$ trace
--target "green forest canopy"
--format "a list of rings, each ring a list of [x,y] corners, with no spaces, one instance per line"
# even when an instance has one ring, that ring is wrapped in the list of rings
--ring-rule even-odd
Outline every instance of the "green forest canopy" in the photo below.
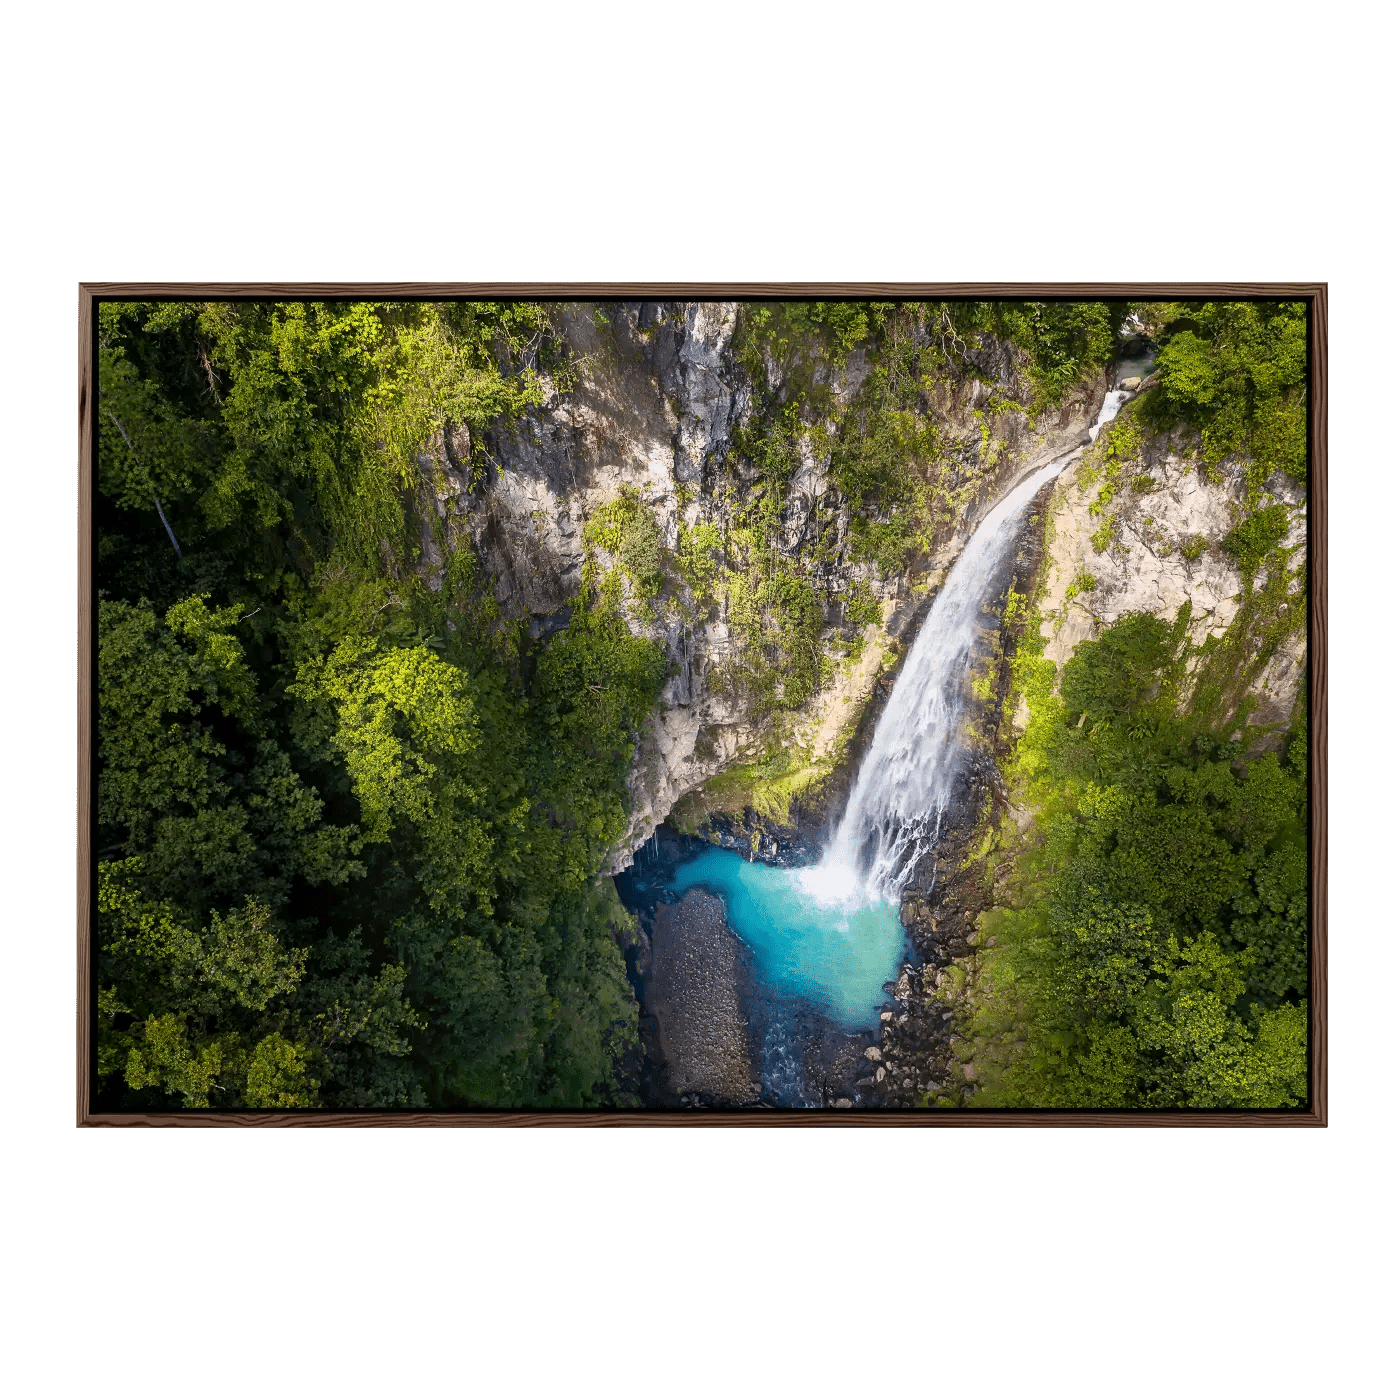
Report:
[[[1055,663],[1040,659],[1037,634],[1016,661],[1032,717],[1010,769],[1035,813],[1035,841],[1022,848],[1002,906],[985,919],[984,973],[970,1030],[983,1080],[976,1104],[1021,1107],[1291,1107],[1307,1102],[1307,1008],[1306,738],[1300,721],[1284,750],[1246,759],[1244,739],[1219,732],[1202,697],[1201,672],[1188,676],[1190,602],[1172,625],[1149,615],[1130,614],[1075,650],[1054,693]]]
[[[575,370],[550,309],[534,303],[100,303],[97,504],[99,622],[99,1103],[106,1108],[587,1105],[619,1101],[618,1064],[637,1039],[637,1011],[620,950],[632,924],[599,866],[626,826],[626,765],[666,674],[660,645],[633,635],[622,616],[616,574],[600,582],[588,569],[569,627],[543,643],[501,623],[470,546],[445,538],[418,453],[444,429],[465,430],[464,470],[481,471],[488,433],[541,403],[542,374],[567,393]],[[727,540],[703,521],[667,557],[649,514],[627,495],[589,521],[588,542],[616,552],[639,600],[654,598],[671,569],[710,601],[722,596],[760,663],[748,681],[791,708],[827,679],[817,646],[823,611],[810,581],[777,543],[799,432],[826,433],[836,488],[853,506],[852,550],[893,572],[961,502],[943,483],[945,448],[930,389],[984,333],[1020,346],[1036,414],[1112,357],[1122,307],[1104,302],[931,304],[805,303],[750,307],[735,343],[742,364],[784,366],[733,449],[759,467],[759,488],[736,507]],[[1186,304],[1143,309],[1164,343],[1159,412],[1201,431],[1208,462],[1238,450],[1301,475],[1301,318],[1288,309]],[[860,351],[870,355],[871,373],[849,408],[834,418],[812,365]],[[424,528],[445,560],[440,588],[423,581]],[[1262,523],[1238,548],[1268,551],[1276,541]]]
[[[624,775],[635,733],[664,679],[663,656],[608,612],[581,610],[568,630],[527,656],[518,632],[484,625],[469,551],[457,551],[436,594],[415,570],[417,451],[449,421],[479,431],[538,402],[537,370],[556,352],[548,316],[531,304],[102,304],[101,309],[98,486],[99,662],[99,1101],[108,1107],[229,1106],[585,1105],[610,1099],[619,1055],[635,1042],[637,1012],[618,942],[631,922],[598,868],[625,825]],[[181,547],[178,557],[155,509],[157,500]]]

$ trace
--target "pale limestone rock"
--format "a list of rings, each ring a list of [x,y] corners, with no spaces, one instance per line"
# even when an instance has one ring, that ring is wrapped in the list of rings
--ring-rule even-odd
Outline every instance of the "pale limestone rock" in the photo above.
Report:
[[[1184,600],[1192,604],[1190,635],[1194,645],[1224,633],[1238,612],[1244,585],[1237,563],[1218,546],[1244,513],[1243,467],[1238,463],[1226,464],[1215,481],[1208,480],[1197,462],[1172,454],[1149,470],[1155,489],[1140,492],[1126,481],[1100,516],[1090,513],[1101,483],[1076,464],[1067,469],[1054,488],[1049,507],[1051,532],[1041,634],[1048,638],[1045,655],[1062,667],[1077,645],[1131,612],[1147,612],[1172,622]],[[1260,701],[1251,718],[1256,723],[1287,724],[1305,664],[1305,640],[1300,632],[1280,647],[1253,688]],[[1262,506],[1281,501],[1294,509],[1284,545],[1301,552],[1307,533],[1302,491],[1279,473],[1267,481]],[[1112,537],[1101,550],[1092,540],[1107,515],[1112,521]],[[1068,596],[1085,574],[1094,576],[1093,586]],[[1017,712],[1018,727],[1023,728],[1030,714]]]

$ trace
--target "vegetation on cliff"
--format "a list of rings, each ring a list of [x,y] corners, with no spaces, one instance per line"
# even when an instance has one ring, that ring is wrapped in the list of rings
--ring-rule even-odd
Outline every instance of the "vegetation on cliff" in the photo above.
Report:
[[[1157,367],[1161,388],[1151,402],[1151,419],[1159,428],[1183,422],[1200,433],[1201,455],[1208,471],[1230,456],[1240,456],[1249,463],[1248,484],[1254,492],[1275,469],[1300,482],[1306,475],[1306,385],[1307,325],[1305,308],[1299,303],[1251,302],[1155,303],[1141,309],[1147,327],[1163,341]]]
[[[872,616],[869,577],[835,587],[832,569],[840,519],[845,514],[849,563],[881,579],[896,577],[975,501],[1005,442],[991,430],[998,419],[1032,418],[1059,403],[1067,391],[1111,358],[1116,341],[1108,303],[921,302],[917,303],[774,303],[746,307],[734,344],[756,393],[753,415],[733,440],[734,467],[725,473],[722,517],[728,522],[723,561],[730,622],[746,645],[738,679],[761,695],[764,708],[798,709],[826,682],[840,657],[820,642],[825,614],[836,606],[857,633]],[[974,414],[977,435],[969,442],[950,428],[948,410],[957,386],[977,374],[976,356],[995,356],[1004,343],[1022,351],[1011,389],[992,390]],[[794,492],[811,487],[810,465],[824,469],[829,485],[801,522],[791,519]],[[865,360],[858,389],[843,399],[835,387],[856,352]]]
[[[686,809],[753,807],[777,820],[793,799],[832,770],[831,757],[800,750],[784,719],[829,686],[841,665],[860,661],[867,626],[883,615],[872,586],[884,589],[950,532],[984,491],[1013,433],[1056,407],[1112,358],[1122,308],[1103,302],[774,302],[743,306],[733,346],[753,392],[751,412],[733,437],[695,526],[682,526],[677,553],[703,607],[722,607],[738,654],[713,683],[744,694],[755,714],[771,718],[772,744],[739,771],[718,775]],[[970,411],[971,424],[953,424],[978,377],[989,384]]]

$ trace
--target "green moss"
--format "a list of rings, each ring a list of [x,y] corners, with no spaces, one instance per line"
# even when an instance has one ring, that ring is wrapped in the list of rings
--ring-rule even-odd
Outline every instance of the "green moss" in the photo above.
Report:
[[[584,542],[590,547],[604,550],[616,558],[621,568],[631,580],[640,598],[646,601],[659,593],[664,582],[660,529],[653,513],[633,486],[624,486],[617,497],[594,512],[584,526]]]
[[[724,566],[713,586],[726,599],[728,623],[741,649],[730,680],[748,693],[760,714],[798,708],[832,677],[835,663],[822,643],[825,603],[808,568],[787,548],[784,519],[788,487],[799,458],[798,443],[809,431],[794,404],[768,417],[757,419],[735,434],[735,449],[759,469],[758,481],[744,491],[730,483],[727,501],[731,523],[725,542]]]
[[[809,792],[832,772],[837,760],[835,755],[816,760],[809,751],[790,745],[775,746],[760,759],[725,770],[682,799],[673,810],[671,821],[683,830],[694,831],[715,812],[738,817],[751,810],[766,822],[782,826],[791,824],[793,802]]]
[[[697,597],[708,596],[712,585],[722,566],[723,537],[719,526],[710,521],[702,520],[692,527],[681,521],[678,527],[676,561],[684,577]]]
[[[1090,515],[1096,517],[1102,515],[1123,484],[1124,477],[1131,467],[1140,461],[1145,443],[1146,433],[1137,408],[1138,401],[1133,401],[1100,434],[1097,440],[1083,454],[1078,475],[1081,485],[1086,487],[1099,480],[1101,485],[1090,507]],[[1132,479],[1135,485],[1139,477],[1135,475]]]
[[[1237,561],[1247,593],[1252,589],[1254,577],[1261,563],[1271,550],[1283,540],[1290,526],[1290,509],[1285,503],[1279,503],[1252,513],[1232,529],[1221,542],[1221,549]]]
[[[875,597],[868,581],[861,580],[852,589],[845,602],[845,617],[852,626],[863,628],[870,624],[879,622],[883,616],[881,604]]]
[[[1222,636],[1205,640],[1200,649],[1200,660],[1194,687],[1193,712],[1200,723],[1218,730],[1237,729],[1243,743],[1250,743],[1260,732],[1247,724],[1253,702],[1250,691],[1280,646],[1306,626],[1305,566],[1292,566],[1290,552],[1276,547],[1264,558],[1265,574],[1262,583],[1248,587],[1235,618]]]
[[[1034,389],[1030,410],[1033,417],[1060,405],[1068,391],[1112,358],[1116,345],[1115,324],[1121,312],[1108,303],[1096,301],[1056,302],[996,302],[957,303],[948,309],[949,326],[965,335],[986,331],[1007,338],[1027,353],[1027,370]]]
[[[735,353],[755,386],[763,393],[768,392],[769,366],[774,370],[789,400],[798,402],[819,412],[832,404],[826,371],[843,366],[850,352],[874,336],[892,307],[886,303],[857,302],[768,302],[745,304],[741,309],[734,339]]]

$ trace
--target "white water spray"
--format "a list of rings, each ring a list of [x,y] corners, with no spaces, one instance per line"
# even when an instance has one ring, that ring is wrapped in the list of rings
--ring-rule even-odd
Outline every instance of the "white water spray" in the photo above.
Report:
[[[936,841],[955,773],[969,662],[984,621],[983,609],[990,580],[997,574],[1014,540],[1026,507],[1044,484],[1060,474],[1077,453],[1071,453],[1040,468],[1014,487],[986,516],[961,553],[929,611],[882,714],[840,824],[820,864],[804,872],[804,887],[821,902],[897,898],[915,865]],[[1092,439],[1115,416],[1128,394],[1110,390],[1090,434]]]

